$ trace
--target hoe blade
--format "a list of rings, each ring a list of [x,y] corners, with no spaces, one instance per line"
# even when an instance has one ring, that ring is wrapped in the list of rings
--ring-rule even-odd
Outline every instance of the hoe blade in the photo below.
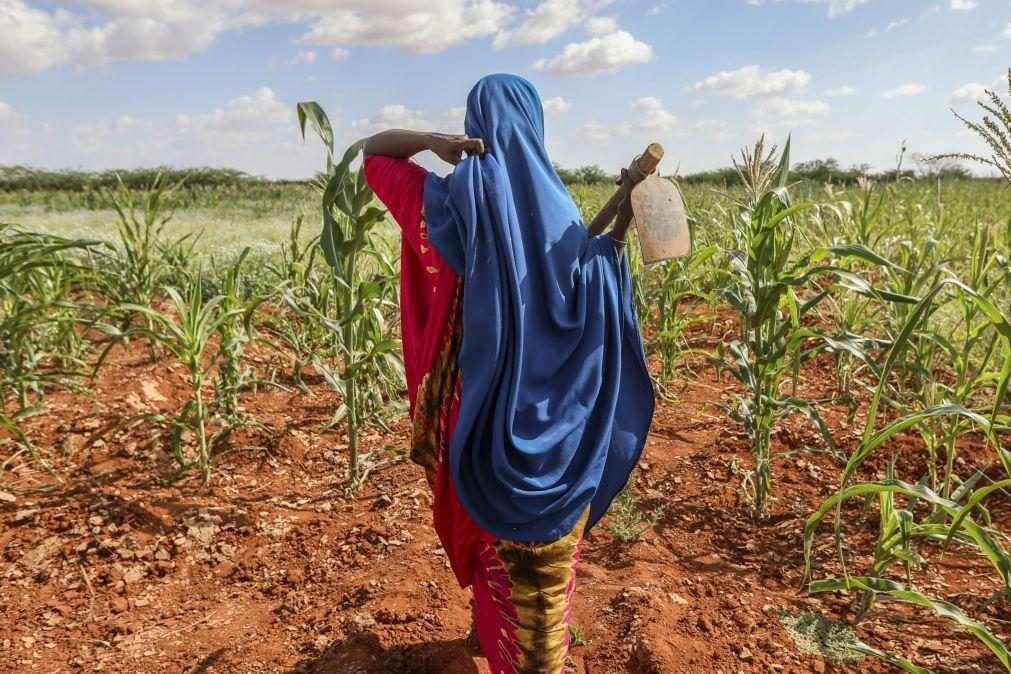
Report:
[[[650,263],[687,255],[691,249],[690,233],[681,194],[673,182],[652,174],[632,188],[631,199],[633,212],[644,261]]]

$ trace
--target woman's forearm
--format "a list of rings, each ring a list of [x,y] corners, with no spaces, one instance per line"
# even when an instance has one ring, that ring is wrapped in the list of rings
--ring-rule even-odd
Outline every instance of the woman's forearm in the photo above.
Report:
[[[615,238],[622,241],[627,240],[627,234],[631,224],[633,217],[631,209],[622,209],[618,214],[614,226],[611,231],[611,235]]]
[[[426,150],[431,149],[434,134],[400,129],[391,129],[376,134],[367,139],[364,148],[365,155],[377,155],[398,158],[407,158]]]
[[[624,255],[628,234],[633,217],[632,212],[630,208],[621,208],[618,214],[614,225],[609,234],[616,243],[619,259]]]
[[[393,129],[378,133],[367,139],[364,148],[365,155],[377,155],[401,159],[409,158],[422,151],[429,150],[436,154],[442,160],[454,165],[460,162],[465,155],[484,155],[483,140],[462,135],[452,135],[429,132],[421,132],[398,129]]]

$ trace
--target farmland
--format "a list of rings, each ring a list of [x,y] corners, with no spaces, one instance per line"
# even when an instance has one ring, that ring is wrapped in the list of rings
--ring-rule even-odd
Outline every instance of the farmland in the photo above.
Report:
[[[132,183],[18,185],[0,194],[0,285],[4,404],[0,418],[0,669],[15,671],[474,671],[464,638],[469,622],[466,594],[456,586],[430,526],[430,498],[422,470],[404,459],[410,436],[397,342],[397,226],[372,206],[351,165],[337,164],[320,180],[335,181],[344,197],[326,205],[331,228],[320,247],[320,185],[235,180],[184,183],[156,174]],[[993,672],[1011,668],[1011,493],[1008,381],[1011,374],[1011,189],[1006,181],[891,173],[827,182],[790,175],[789,145],[777,150],[760,144],[742,153],[733,180],[683,183],[694,239],[693,256],[646,268],[632,255],[636,302],[660,403],[645,454],[630,484],[584,547],[573,619],[575,672],[880,671]],[[614,189],[606,183],[573,183],[569,188],[587,221]]]

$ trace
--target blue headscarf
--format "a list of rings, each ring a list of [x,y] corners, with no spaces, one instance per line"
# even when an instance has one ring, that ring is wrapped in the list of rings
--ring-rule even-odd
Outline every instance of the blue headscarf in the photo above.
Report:
[[[467,135],[484,139],[486,155],[464,159],[445,179],[430,173],[423,194],[430,242],[463,280],[463,337],[458,358],[463,394],[448,458],[457,496],[471,517],[490,534],[511,541],[553,541],[569,532],[589,505],[588,528],[597,521],[626,482],[641,453],[653,414],[654,399],[633,307],[629,272],[609,236],[589,237],[575,205],[550,162],[544,146],[543,110],[538,94],[530,82],[508,74],[481,78],[468,97],[465,125]]]

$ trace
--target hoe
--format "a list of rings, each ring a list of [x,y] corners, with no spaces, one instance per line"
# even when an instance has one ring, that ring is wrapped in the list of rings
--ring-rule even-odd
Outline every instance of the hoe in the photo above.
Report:
[[[655,170],[664,154],[664,148],[657,143],[651,143],[642,154],[633,159],[628,170],[629,179],[633,182],[631,197],[633,214],[644,261],[650,263],[688,255],[691,249],[690,233],[681,194],[672,181],[660,177]],[[594,236],[602,233],[615,218],[622,198],[623,190],[618,188],[589,226],[589,235]]]

